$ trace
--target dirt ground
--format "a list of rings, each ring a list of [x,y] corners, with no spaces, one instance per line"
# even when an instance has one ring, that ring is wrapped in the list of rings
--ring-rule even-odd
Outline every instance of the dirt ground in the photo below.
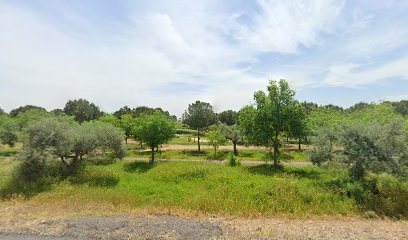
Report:
[[[88,216],[65,218],[53,218],[44,220],[12,219],[0,221],[0,239],[15,239],[19,240],[34,239],[47,239],[51,240],[58,239],[181,239],[408,239],[408,221],[373,220],[354,218],[300,219],[270,218],[242,219],[230,218],[186,217],[163,215],[140,216],[130,215],[108,217]]]

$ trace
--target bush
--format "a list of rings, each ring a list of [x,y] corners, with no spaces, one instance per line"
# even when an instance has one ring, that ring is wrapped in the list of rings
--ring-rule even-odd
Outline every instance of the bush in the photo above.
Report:
[[[233,153],[230,153],[228,156],[228,161],[227,163],[228,165],[233,167],[234,166],[238,166],[240,165],[240,161],[237,158]]]

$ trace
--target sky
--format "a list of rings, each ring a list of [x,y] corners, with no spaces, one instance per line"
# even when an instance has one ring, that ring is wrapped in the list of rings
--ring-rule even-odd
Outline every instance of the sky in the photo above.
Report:
[[[295,91],[297,100],[348,107],[360,101],[377,103],[386,100],[395,101],[408,98],[408,1],[336,0],[252,1],[246,0],[168,1],[59,0],[55,1],[31,0],[0,0],[0,107],[6,111],[28,104],[41,106],[50,110],[63,107],[68,100],[84,98],[98,105],[103,111],[112,112],[126,105],[132,107],[141,106],[160,107],[180,117],[189,104],[197,100],[210,102],[217,113],[227,109],[237,110],[253,102],[253,93],[258,90],[265,90],[269,80],[286,79]]]

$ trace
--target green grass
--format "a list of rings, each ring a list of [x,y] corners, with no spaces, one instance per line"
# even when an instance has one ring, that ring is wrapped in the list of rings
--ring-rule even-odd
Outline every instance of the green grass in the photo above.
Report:
[[[228,154],[232,152],[232,150],[217,150],[217,157],[215,158],[213,149],[207,149],[200,152],[193,150],[173,150],[159,151],[156,155],[157,158],[166,159],[195,159],[197,160],[202,159],[211,160],[215,159],[220,160],[227,160]],[[239,150],[239,154],[237,159],[241,161],[248,160],[253,160],[266,161],[272,159],[271,155],[265,150]],[[299,162],[310,161],[308,154],[304,151],[299,152],[297,151],[285,151],[281,153],[281,160],[284,162]],[[132,151],[127,153],[129,157],[147,158],[146,159],[151,157],[151,151],[140,152],[136,152]]]
[[[50,201],[55,202],[68,202],[72,204],[89,204],[108,205],[113,204],[121,210],[138,209],[142,208],[149,209],[159,208],[210,214],[245,216],[274,216],[278,215],[293,216],[338,215],[353,215],[358,212],[354,200],[340,194],[336,189],[335,183],[342,173],[323,170],[316,167],[297,168],[293,167],[274,168],[269,165],[253,166],[230,167],[223,165],[198,162],[164,162],[151,165],[145,162],[122,161],[109,165],[88,165],[81,175],[67,179],[54,185],[50,190],[40,193],[34,197],[32,201],[40,201],[43,205]]]

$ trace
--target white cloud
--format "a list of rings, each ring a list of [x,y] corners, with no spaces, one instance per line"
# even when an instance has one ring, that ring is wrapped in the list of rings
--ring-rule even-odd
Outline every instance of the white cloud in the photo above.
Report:
[[[364,68],[365,66],[354,64],[352,63],[340,65],[334,65],[329,68],[329,72],[327,77],[325,78],[324,83],[335,86],[352,87],[360,87],[368,84],[375,83],[380,83],[387,80],[391,78],[403,78],[408,80],[408,57],[398,59],[394,60],[380,66],[376,66],[368,68]]]

